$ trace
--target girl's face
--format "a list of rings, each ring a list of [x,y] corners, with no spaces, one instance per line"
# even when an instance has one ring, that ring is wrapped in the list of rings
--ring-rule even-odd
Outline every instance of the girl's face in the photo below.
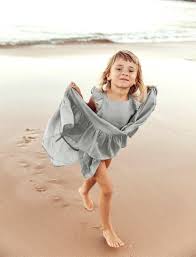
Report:
[[[113,85],[122,88],[129,88],[135,84],[136,83],[137,71],[137,65],[132,62],[128,61],[123,60],[125,59],[119,58],[114,62],[110,70],[110,74],[107,77],[107,79],[111,81],[111,86]]]

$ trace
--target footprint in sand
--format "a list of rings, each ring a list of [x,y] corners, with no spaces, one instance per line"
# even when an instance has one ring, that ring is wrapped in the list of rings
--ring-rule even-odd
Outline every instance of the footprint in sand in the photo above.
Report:
[[[50,178],[42,177],[43,174],[44,176],[44,170],[48,166],[44,164],[45,160],[47,160],[47,155],[43,150],[43,153],[40,149],[40,151],[36,151],[32,154],[34,154],[33,163],[32,161],[30,162],[26,160],[20,160],[19,164],[23,167],[32,169],[31,175],[33,175],[29,180],[32,184],[34,190],[38,192],[44,192],[47,194],[51,194],[51,190],[53,190],[53,185],[54,183],[54,187],[59,186],[65,186],[67,182],[62,179]],[[25,134],[20,141],[17,142],[17,145],[21,147],[25,147],[29,145],[29,144],[37,139],[40,135],[40,130],[38,129],[32,129],[28,128],[25,130]],[[59,195],[49,195],[49,200],[53,202],[56,205],[63,208],[65,207],[69,207],[70,205],[71,204],[67,203],[63,197]],[[39,177],[35,175],[40,175]]]
[[[45,185],[40,183],[40,184],[37,183],[33,183],[33,186],[36,191],[40,192],[44,192],[48,190],[48,187]]]
[[[96,229],[101,230],[102,226],[100,225],[98,226],[92,226],[92,228]]]
[[[45,184],[45,182],[37,182],[33,179],[28,180],[32,183],[34,190],[36,190],[38,192],[48,192],[48,194],[50,190],[50,186],[46,184],[48,182],[53,183],[57,181],[53,179],[48,180]],[[62,196],[58,195],[57,195],[53,194],[55,195],[50,195],[48,196],[49,200],[53,202],[56,205],[63,208],[65,207],[69,207],[70,205],[69,203],[65,202],[64,198]]]
[[[47,156],[45,152],[37,151],[35,153],[36,157],[42,160],[47,159]]]
[[[57,204],[61,207],[68,207],[71,205],[68,203],[66,203],[62,197],[58,195],[50,195],[49,198],[53,203]]]
[[[51,195],[50,197],[49,195],[49,199],[54,203],[57,204],[61,207],[69,207],[70,205],[69,203],[65,202],[64,198],[62,196],[58,195]],[[67,182],[62,179],[58,179],[54,178],[53,179],[49,179],[48,178],[47,183],[58,185],[64,186]]]
[[[16,145],[20,147],[24,147],[26,146],[33,141],[35,141],[40,135],[40,129],[34,129],[26,128],[25,131],[25,135],[22,136],[22,139],[18,140],[16,144],[18,144]]]
[[[46,167],[41,163],[35,164],[34,166],[28,161],[24,160],[20,160],[19,163],[20,166],[26,168],[32,167],[35,171],[33,174],[38,174],[42,173],[42,170]]]
[[[45,168],[45,166],[43,164],[39,163],[40,164],[36,164],[34,167],[35,170],[40,170]]]
[[[25,160],[21,160],[19,163],[20,166],[26,168],[31,168],[31,167],[36,171],[32,174],[39,174],[41,173],[40,170],[44,170],[45,166],[43,163],[43,161],[47,159],[46,153],[41,151],[37,151],[33,153],[36,159],[34,162],[36,164],[31,164],[31,163]],[[21,139],[17,141],[17,146],[21,147],[22,148],[27,146],[32,142],[36,140],[40,135],[41,130],[39,129],[34,129],[26,128],[25,130],[25,134]],[[41,161],[37,161],[38,158]]]
[[[37,164],[37,160],[34,160],[35,164],[29,161],[25,160],[20,160],[19,163],[20,166],[24,168],[30,168],[34,170],[35,171],[31,174],[42,174],[44,169],[46,168],[46,167],[42,162],[38,163]]]
[[[33,175],[36,175],[43,174],[43,171],[41,170],[37,170],[39,171],[35,171],[31,174]]]
[[[19,166],[23,168],[26,168],[28,170],[28,173],[33,175],[36,174],[43,174],[43,170],[45,167],[44,165],[40,163],[41,164],[35,164],[37,165],[33,166],[32,162],[31,162],[27,160],[22,159],[18,161]],[[30,171],[32,172],[29,173],[29,171]],[[34,169],[33,170],[33,171],[30,170]]]
[[[25,168],[26,168],[31,166],[31,164],[24,160],[20,160],[22,161],[19,161],[19,165]]]
[[[61,179],[49,179],[47,182],[54,184],[61,185],[63,186],[67,184],[67,182],[65,180]]]

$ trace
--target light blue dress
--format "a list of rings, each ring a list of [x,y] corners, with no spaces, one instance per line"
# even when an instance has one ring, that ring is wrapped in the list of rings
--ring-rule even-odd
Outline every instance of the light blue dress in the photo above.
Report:
[[[157,88],[152,85],[149,89],[146,100],[142,103],[137,102],[131,97],[128,101],[119,103],[106,98],[107,96],[98,89],[94,87],[92,88],[91,92],[96,104],[98,113],[96,113],[89,107],[78,93],[73,88],[69,88],[65,91],[64,96],[57,110],[49,119],[45,129],[42,141],[42,145],[48,154],[50,160],[54,166],[70,165],[79,161],[81,168],[81,173],[86,180],[94,175],[102,159],[103,160],[110,159],[117,155],[121,148],[126,147],[128,138],[130,138],[136,133],[139,128],[147,119],[154,110],[156,105]]]
[[[129,94],[129,100],[125,101],[113,100],[108,98],[107,94],[100,89],[94,86],[91,90],[92,96],[94,101],[96,105],[97,115],[115,126],[120,129],[127,124],[130,118],[137,110],[141,104],[141,103],[137,101],[132,97]]]

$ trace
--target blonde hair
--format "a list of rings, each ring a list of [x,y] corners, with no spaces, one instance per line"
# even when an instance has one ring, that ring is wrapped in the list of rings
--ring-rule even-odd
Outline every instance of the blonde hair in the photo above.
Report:
[[[132,62],[137,65],[137,69],[136,84],[131,87],[129,93],[129,94],[134,95],[135,92],[139,89],[141,95],[143,93],[145,85],[144,87],[144,85],[142,77],[142,72],[141,65],[137,56],[131,52],[127,50],[120,50],[110,58],[106,68],[105,69],[101,76],[99,87],[104,91],[105,91],[105,87],[109,86],[109,87],[111,86],[111,82],[107,80],[107,77],[109,74],[112,66],[116,60],[116,59],[120,58],[126,61],[128,61]]]

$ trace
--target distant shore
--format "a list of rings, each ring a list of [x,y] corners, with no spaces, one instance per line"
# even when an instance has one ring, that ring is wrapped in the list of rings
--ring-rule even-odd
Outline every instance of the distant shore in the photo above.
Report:
[[[153,56],[159,56],[167,58],[186,58],[190,60],[196,60],[196,51],[194,51],[196,48],[196,42],[194,41],[188,42],[164,42],[158,43],[160,42],[152,43],[148,42],[142,43],[123,43],[125,44],[119,43],[102,43],[104,42],[98,44],[93,42],[89,43],[77,43],[71,44],[67,43],[66,45],[41,45],[13,47],[0,47],[0,55],[30,56],[35,57],[48,56],[60,56],[67,55],[86,54],[105,53],[122,49],[128,49],[131,51],[137,51],[143,53],[150,56],[153,54]]]

